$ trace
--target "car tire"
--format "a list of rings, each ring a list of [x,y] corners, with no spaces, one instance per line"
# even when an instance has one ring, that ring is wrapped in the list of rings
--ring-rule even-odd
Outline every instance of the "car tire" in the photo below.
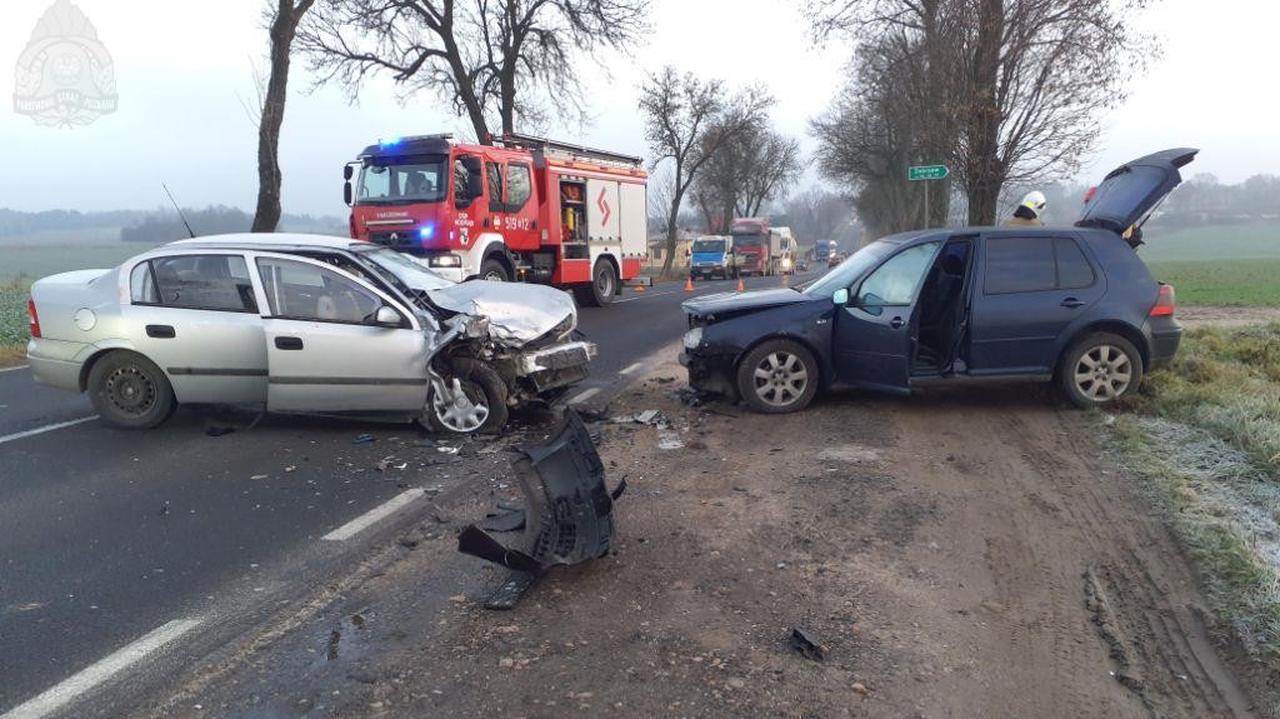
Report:
[[[479,279],[490,281],[510,282],[512,278],[506,266],[501,260],[496,257],[491,256],[482,262],[478,275]]]
[[[1104,406],[1120,400],[1137,390],[1143,378],[1144,370],[1141,355],[1133,344],[1122,336],[1110,333],[1093,333],[1074,342],[1064,354],[1058,370],[1059,387],[1068,400],[1077,406],[1086,409]]]
[[[766,341],[747,353],[738,365],[737,380],[739,394],[752,409],[765,414],[780,414],[798,411],[805,408],[816,395],[819,378],[819,368],[811,352],[801,344],[790,340],[777,339]]]
[[[619,287],[619,281],[617,273],[612,262],[603,258],[596,261],[592,274],[593,282],[589,285],[575,288],[575,295],[579,303],[584,306],[603,307],[611,303]]]
[[[454,358],[450,364],[450,373],[443,378],[449,383],[456,379],[470,406],[446,407],[434,391],[430,392],[425,410],[426,424],[433,431],[452,435],[495,434],[501,431],[508,421],[509,411],[507,404],[508,393],[506,384],[500,375],[486,363],[471,358]]]
[[[142,355],[125,351],[112,351],[93,364],[87,380],[88,393],[94,410],[106,424],[123,429],[149,429],[160,425],[172,415],[177,405],[170,381],[161,369]]]

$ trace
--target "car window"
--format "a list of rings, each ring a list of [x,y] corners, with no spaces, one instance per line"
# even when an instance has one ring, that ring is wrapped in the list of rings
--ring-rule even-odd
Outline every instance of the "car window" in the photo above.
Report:
[[[335,271],[297,261],[273,258],[259,258],[257,262],[272,316],[293,319],[360,324],[367,323],[384,303],[381,298],[361,285]]]
[[[986,275],[984,288],[985,294],[999,294],[1053,290],[1057,284],[1053,245],[1053,238],[1047,237],[989,238],[986,244]]]
[[[152,304],[177,308],[258,313],[258,308],[244,257],[236,255],[183,255],[151,259],[147,264],[150,270],[142,271],[137,266],[131,274],[131,295],[135,304]]]
[[[130,275],[131,299],[135,304],[155,304],[159,301],[150,263],[145,261],[135,266]]]
[[[1067,238],[1055,238],[1054,247],[1057,266],[1057,283],[1059,289],[1074,289],[1092,286],[1096,278],[1093,270],[1076,241]]]
[[[507,167],[507,196],[506,211],[511,212],[519,211],[527,202],[531,194],[532,181],[529,167],[524,165],[512,164]]]
[[[499,212],[504,211],[505,207],[503,202],[502,187],[502,178],[500,165],[496,163],[490,162],[487,165],[487,174],[489,194],[489,208],[490,212]]]
[[[905,249],[885,262],[864,280],[858,291],[857,306],[865,307],[903,306],[912,304],[915,292],[940,243],[936,242],[929,242]]]

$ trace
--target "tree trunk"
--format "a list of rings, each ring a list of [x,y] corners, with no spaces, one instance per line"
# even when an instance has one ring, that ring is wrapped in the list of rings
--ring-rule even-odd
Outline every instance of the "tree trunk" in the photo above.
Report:
[[[678,238],[678,218],[685,188],[681,186],[679,179],[681,174],[681,168],[677,163],[676,172],[676,185],[673,189],[672,199],[667,222],[665,247],[666,251],[663,266],[661,273],[663,277],[670,277]]]
[[[999,155],[999,131],[1001,123],[1001,112],[997,97],[1004,25],[1003,0],[980,0],[978,11],[978,29],[974,52],[971,82],[971,119],[968,131],[967,184],[969,225],[996,225],[997,204],[1004,177],[1004,168]]]
[[[259,124],[258,159],[259,190],[255,215],[251,232],[275,232],[282,214],[281,199],[282,174],[278,163],[278,146],[287,95],[287,85],[290,62],[290,49],[297,23],[291,0],[280,0],[269,32],[271,41],[270,55],[271,69]]]

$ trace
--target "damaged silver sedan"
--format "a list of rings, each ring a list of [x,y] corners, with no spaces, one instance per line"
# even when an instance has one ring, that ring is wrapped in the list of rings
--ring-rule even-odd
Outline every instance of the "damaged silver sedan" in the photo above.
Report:
[[[70,272],[45,278],[33,284],[29,306],[32,334],[27,356],[37,382],[89,394],[96,411],[107,423],[124,428],[151,428],[165,421],[180,404],[254,404],[272,412],[406,416],[418,419],[438,431],[465,433],[498,431],[507,421],[509,410],[531,402],[549,400],[586,376],[595,345],[572,339],[578,317],[571,296],[550,287],[474,281],[455,285],[405,256],[374,244],[333,237],[295,234],[245,235],[216,236],[170,243],[133,258],[114,269]]]

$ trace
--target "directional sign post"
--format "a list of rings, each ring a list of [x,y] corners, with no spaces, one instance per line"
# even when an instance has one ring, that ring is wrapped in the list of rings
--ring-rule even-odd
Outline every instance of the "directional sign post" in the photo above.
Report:
[[[912,181],[925,181],[924,190],[924,213],[925,217],[924,226],[929,227],[929,181],[943,180],[949,176],[949,168],[943,165],[908,166],[907,180]]]
[[[908,168],[908,181],[918,181],[941,180],[949,177],[949,169],[944,165],[929,165],[925,166],[913,166]]]

